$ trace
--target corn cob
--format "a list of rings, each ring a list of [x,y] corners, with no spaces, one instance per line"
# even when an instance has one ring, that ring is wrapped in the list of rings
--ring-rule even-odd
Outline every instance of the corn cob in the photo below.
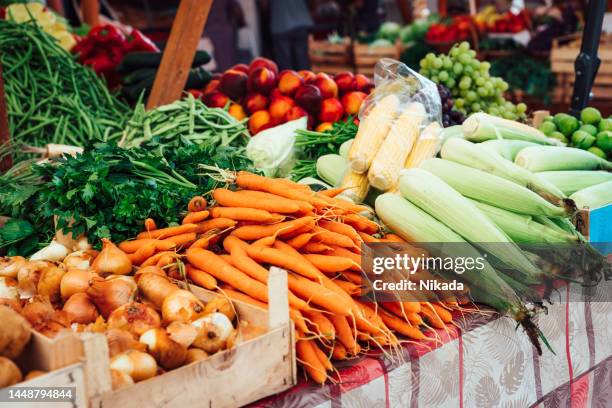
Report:
[[[570,195],[579,190],[612,180],[612,172],[600,171],[578,170],[574,171],[549,171],[537,173],[540,178],[544,179],[558,188],[565,194]]]
[[[524,148],[537,145],[536,143],[525,141],[519,140],[497,139],[492,140],[488,140],[482,143],[482,146],[492,150],[496,152],[501,156],[508,160],[513,162],[517,154]]]
[[[570,196],[575,201],[578,208],[589,208],[593,209],[602,207],[612,203],[612,181],[608,181],[608,182],[589,187],[578,191]]]
[[[520,151],[514,160],[516,164],[530,171],[535,172],[562,170],[612,170],[612,163],[593,154],[587,151],[575,148],[563,147],[553,147],[536,146],[526,148]]]
[[[542,132],[528,125],[494,116],[485,113],[479,112],[471,115],[463,122],[462,126],[465,138],[467,140],[475,142],[481,142],[486,140],[499,139],[504,139],[521,140],[546,145],[564,145],[555,139],[546,137]]]
[[[440,134],[442,129],[437,122],[433,122],[424,129],[408,157],[404,166],[404,168],[412,168],[420,166],[421,162],[429,158],[435,157],[440,147],[441,141]]]
[[[339,186],[339,187],[348,189],[339,196],[345,197],[356,203],[363,202],[367,195],[370,187],[367,178],[367,174],[359,174],[347,169],[347,170]]]

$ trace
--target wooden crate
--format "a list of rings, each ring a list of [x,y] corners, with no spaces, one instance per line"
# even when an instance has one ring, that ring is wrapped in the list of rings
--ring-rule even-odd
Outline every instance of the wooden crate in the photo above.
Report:
[[[372,77],[374,74],[374,69],[377,62],[383,58],[389,58],[399,60],[401,53],[401,47],[399,42],[392,46],[384,47],[372,47],[367,44],[363,44],[355,43],[353,46],[353,52],[355,60],[356,72]]]
[[[575,79],[575,61],[580,51],[581,38],[574,35],[553,39],[553,45],[550,56],[551,62],[551,69],[557,76],[557,88],[554,96],[556,101],[568,103],[572,97],[573,87]],[[598,53],[601,63],[592,88],[593,95],[594,99],[607,100],[612,100],[612,35],[604,33],[601,37]]]
[[[309,58],[312,72],[323,72],[333,74],[346,71],[353,72],[354,68],[350,45],[350,38],[344,37],[341,44],[337,44],[331,43],[326,40],[315,40],[313,36],[309,36]]]

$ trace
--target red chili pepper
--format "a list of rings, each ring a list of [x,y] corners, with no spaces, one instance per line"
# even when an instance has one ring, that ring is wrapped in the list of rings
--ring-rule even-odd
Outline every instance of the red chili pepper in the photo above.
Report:
[[[202,98],[204,94],[202,91],[194,89],[190,89],[186,91],[193,95],[196,99],[202,99]]]
[[[80,39],[77,43],[72,49],[71,52],[75,54],[79,54],[79,60],[82,62],[90,58],[93,54],[95,50],[95,44],[94,40],[90,37],[86,37]]]
[[[115,69],[117,65],[105,52],[103,52],[92,57],[82,62],[86,65],[91,66],[94,71],[99,74],[103,74],[103,73],[111,71]]]
[[[93,28],[88,35],[88,36],[93,38],[99,45],[104,45],[112,47],[124,47],[126,43],[126,40],[124,35],[118,28],[113,25],[109,24],[105,24],[101,25],[98,25]]]
[[[127,41],[126,48],[127,52],[137,52],[141,51],[146,52],[158,52],[160,51],[156,45],[146,36],[142,32],[137,29],[133,29],[129,35]]]

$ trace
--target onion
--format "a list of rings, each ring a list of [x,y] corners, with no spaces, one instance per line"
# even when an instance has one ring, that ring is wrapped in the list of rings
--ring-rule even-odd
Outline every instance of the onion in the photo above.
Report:
[[[134,299],[137,289],[136,283],[134,282],[133,278],[124,276],[117,276],[110,279],[94,278],[89,288],[86,293],[97,307],[101,314],[106,318],[116,309],[125,304],[130,302]]]
[[[71,323],[89,324],[95,322],[95,321],[99,315],[98,311],[87,295],[87,294],[80,292],[72,295],[66,302],[63,307],[64,312],[68,313]]]
[[[154,265],[150,265],[152,266],[149,266],[138,269],[134,275],[136,281],[138,282],[140,276],[151,273],[157,275],[166,277],[167,276],[165,272],[161,268]]]
[[[45,299],[40,297],[33,297],[23,308],[22,314],[37,331],[47,326],[52,320],[54,318],[55,312],[52,305]]]
[[[73,246],[73,249],[77,251],[83,251],[90,250],[91,246],[88,241],[87,237],[83,234],[76,242]]]
[[[0,305],[8,306],[18,313],[21,314],[23,309],[19,300],[9,298],[5,298],[1,297],[1,292],[0,295]]]
[[[20,370],[14,362],[9,359],[5,357],[0,357],[0,388],[7,387],[13,385],[22,381],[22,374]]]
[[[197,337],[198,333],[198,329],[190,323],[185,322],[175,321],[166,327],[166,331],[169,337],[174,341],[188,348],[194,342]]]
[[[211,314],[217,312],[221,313],[227,316],[230,321],[235,318],[235,310],[233,305],[229,299],[222,297],[218,297],[207,303],[205,309],[205,315]]]
[[[37,287],[40,276],[43,270],[48,267],[54,266],[54,264],[44,261],[38,261],[34,262],[29,262],[18,271],[18,285],[21,298],[30,298],[37,295]]]
[[[114,369],[111,369],[112,390],[116,390],[122,387],[134,384],[134,380],[127,374],[125,372]]]
[[[135,339],[133,335],[126,330],[116,329],[108,329],[105,333],[109,349],[109,355],[111,358],[121,353],[131,350],[146,351],[146,346]]]
[[[150,306],[143,304],[144,303],[133,302],[121,306],[112,312],[108,319],[108,324],[109,328],[120,328],[128,331],[133,335],[137,337],[149,329],[161,327],[160,315]]]
[[[157,365],[155,359],[149,354],[134,350],[131,350],[118,355],[112,358],[110,364],[110,368],[116,370],[123,372],[131,377],[136,382],[150,378],[156,375],[157,371]]]
[[[187,354],[187,348],[184,346],[170,339],[166,332],[160,328],[148,330],[141,335],[139,341],[147,346],[149,352],[164,369],[170,370],[178,367],[184,364]]]
[[[93,261],[98,255],[97,251],[91,250],[85,250],[81,251],[74,252],[68,255],[63,261],[64,266],[68,269],[73,269],[71,268],[80,269],[89,269]]]
[[[24,381],[27,381],[32,379],[46,374],[47,372],[40,370],[32,370],[25,376]]]
[[[93,272],[81,269],[70,269],[63,275],[60,286],[60,291],[61,297],[65,300],[69,298],[76,293],[86,292],[90,285],[90,281],[96,276]]]
[[[192,321],[204,312],[204,305],[190,291],[179,289],[169,294],[164,300],[162,304],[162,315],[165,323],[169,323],[176,321]]]
[[[138,288],[141,295],[143,297],[157,307],[158,309],[161,308],[164,301],[172,292],[179,290],[179,287],[171,282],[165,275],[160,275],[154,272],[148,273],[140,273],[135,278],[137,282]]]
[[[93,262],[92,266],[93,270],[103,276],[108,275],[127,275],[131,273],[132,269],[132,263],[129,257],[109,240],[105,238],[102,238],[103,246],[102,250]]]
[[[198,361],[203,360],[209,357],[209,354],[203,350],[198,348],[190,348],[187,352],[187,356],[185,361],[185,365]]]
[[[0,257],[0,277],[4,277],[17,278],[17,274],[19,269],[26,265],[28,262],[25,258],[18,256],[14,256],[16,257],[4,258]]]
[[[225,347],[228,339],[234,330],[231,322],[228,317],[221,313],[213,313],[196,320],[191,324],[199,330],[198,336],[192,346],[200,348],[211,354],[215,353]]]
[[[62,268],[54,266],[43,269],[37,285],[37,294],[48,297],[52,303],[56,303],[60,301],[60,287],[62,278],[66,271]]]
[[[17,286],[17,282],[14,278],[6,277],[0,277],[0,298],[17,301],[19,298],[19,291]]]
[[[30,261],[44,260],[45,261],[60,262],[68,255],[69,251],[67,247],[54,240],[47,246],[34,254],[30,257]]]

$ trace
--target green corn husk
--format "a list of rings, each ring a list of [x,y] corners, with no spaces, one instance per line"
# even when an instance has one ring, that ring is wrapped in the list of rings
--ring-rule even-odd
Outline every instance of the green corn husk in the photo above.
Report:
[[[492,140],[488,140],[482,143],[482,146],[494,151],[504,158],[508,160],[513,162],[517,154],[523,149],[527,147],[533,146],[537,146],[537,144],[532,142],[517,140],[497,139]]]
[[[549,171],[536,173],[541,177],[557,187],[566,195],[570,195],[580,190],[609,181],[612,181],[612,172],[602,171],[580,170],[571,171],[570,169],[565,171]]]
[[[464,196],[504,209],[523,214],[534,215],[545,215],[551,217],[562,217],[567,215],[568,210],[554,205],[532,191],[508,180],[476,169],[443,159],[427,159],[420,167],[440,178]]]
[[[612,180],[607,182],[603,183],[580,190],[573,194],[571,197],[579,208],[584,209],[586,208],[593,209],[599,208],[607,205],[612,204]]]
[[[546,137],[542,132],[528,125],[494,116],[485,113],[479,112],[471,115],[464,121],[462,125],[465,139],[474,142],[482,142],[487,140],[500,139],[522,140],[543,145],[562,145],[558,140]]]
[[[515,159],[515,164],[533,172],[538,172],[564,170],[612,170],[612,163],[593,154],[587,151],[575,148],[566,147],[544,146],[535,146],[522,149]]]

